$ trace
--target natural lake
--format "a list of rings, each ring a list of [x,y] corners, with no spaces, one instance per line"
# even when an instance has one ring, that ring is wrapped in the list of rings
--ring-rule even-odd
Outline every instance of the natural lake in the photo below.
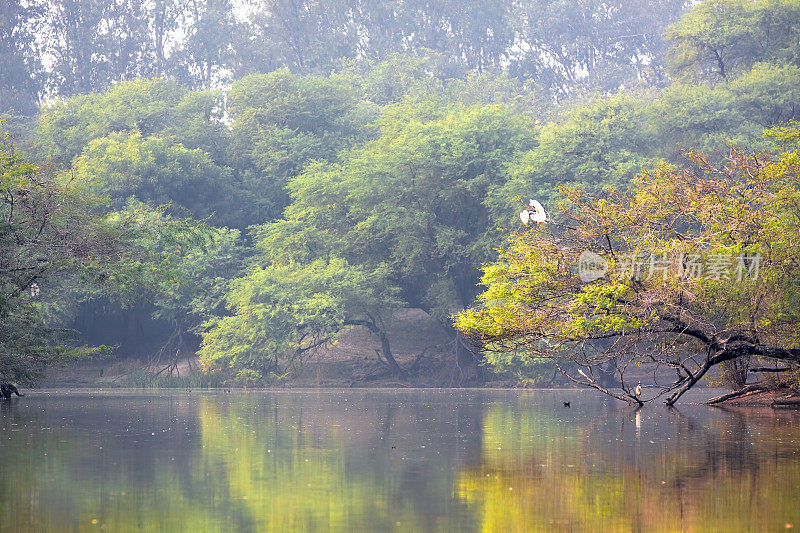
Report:
[[[396,390],[200,392],[162,391],[31,391],[27,397],[0,403],[0,530],[7,531],[480,531],[776,531],[800,526],[800,411],[748,410],[730,411],[698,404],[712,394],[696,390],[672,410],[658,405],[636,411],[589,391]]]

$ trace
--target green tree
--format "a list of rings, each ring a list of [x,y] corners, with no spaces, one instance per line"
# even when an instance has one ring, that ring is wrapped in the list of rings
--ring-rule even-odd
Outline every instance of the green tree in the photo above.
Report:
[[[714,86],[677,83],[660,92],[619,92],[610,96],[599,96],[567,106],[538,131],[536,147],[518,157],[508,168],[509,180],[502,188],[502,196],[507,201],[518,195],[527,195],[554,203],[560,198],[559,187],[563,185],[578,186],[593,194],[612,189],[627,190],[631,180],[643,166],[662,158],[676,164],[681,163],[683,151],[690,147],[714,156],[727,154],[730,143],[757,148],[769,148],[762,136],[763,129],[797,118],[796,93],[800,86],[799,69],[791,65],[781,66],[761,63],[728,84]]]
[[[797,41],[800,34],[800,3],[795,0],[759,0],[754,2],[746,0],[705,0],[694,7],[667,31],[666,37],[672,44],[668,57],[669,70],[674,77],[684,80],[717,82],[737,76],[747,71],[757,62],[770,62],[800,66],[797,50]]]
[[[502,187],[503,207],[508,208],[516,195],[526,195],[553,201],[558,198],[559,187],[563,185],[577,185],[596,192],[609,188],[624,188],[655,153],[653,132],[649,124],[648,99],[642,95],[621,92],[610,97],[594,99],[588,102],[575,105],[562,113],[560,120],[551,122],[542,127],[538,135],[536,147],[522,155],[508,167],[509,180]]]
[[[232,158],[230,145],[231,139],[230,131],[226,121],[227,109],[225,103],[226,93],[219,91],[194,91],[184,94],[180,101],[174,106],[170,122],[165,124],[160,129],[156,130],[157,134],[191,149],[200,149],[209,154],[215,163],[220,166],[233,166],[234,162]]]
[[[497,191],[505,179],[505,166],[514,154],[534,143],[531,121],[503,106],[442,106],[440,99],[424,102],[399,104],[386,110],[380,123],[381,133],[377,139],[346,153],[341,163],[314,162],[288,183],[292,198],[282,220],[261,226],[255,233],[257,252],[255,263],[263,267],[250,277],[235,281],[229,299],[237,316],[216,322],[205,337],[203,351],[205,359],[233,355],[216,340],[248,328],[247,343],[268,343],[281,337],[270,331],[255,329],[257,307],[246,298],[253,276],[270,277],[281,271],[297,285],[298,272],[286,265],[314,265],[314,272],[338,256],[356,272],[381,272],[387,286],[398,287],[401,298],[414,307],[420,307],[444,322],[448,314],[470,304],[476,292],[477,265],[489,258],[497,235],[493,223]],[[367,292],[361,296],[376,304],[372,316],[390,317],[395,300],[374,298]],[[272,344],[262,353],[246,351],[264,361],[275,361]],[[358,320],[374,332],[379,320]],[[297,318],[287,314],[286,323],[292,332]],[[351,319],[339,319],[339,324],[358,323]],[[295,298],[304,293],[298,288]],[[383,355],[390,352],[386,343]],[[234,361],[234,369],[242,364]]]
[[[57,102],[43,110],[29,142],[37,156],[64,166],[74,166],[80,178],[94,183],[96,193],[108,195],[121,206],[131,195],[153,206],[171,203],[175,209],[185,208],[187,213],[196,218],[205,218],[214,213],[213,223],[241,227],[261,220],[245,208],[251,200],[248,190],[237,180],[238,174],[231,169],[230,132],[224,121],[224,94],[213,91],[189,91],[172,81],[153,79],[121,83],[106,92],[79,96]]]
[[[795,98],[800,82],[798,67],[788,65],[781,66],[761,63],[730,82],[712,87],[707,85],[675,84],[658,95],[649,107],[647,114],[654,141],[657,146],[655,154],[674,163],[679,163],[682,151],[690,147],[707,154],[722,156],[728,152],[730,143],[764,149],[770,148],[761,137],[764,129],[797,118],[798,112]]]
[[[634,192],[599,198],[575,190],[565,191],[568,202],[562,215],[564,223],[514,232],[498,261],[484,267],[482,304],[455,317],[458,328],[480,340],[489,351],[510,352],[519,357],[545,357],[566,359],[584,368],[579,377],[567,374],[574,382],[594,387],[623,400],[642,403],[665,394],[670,405],[705,376],[710,369],[727,362],[755,358],[796,367],[800,364],[800,340],[798,336],[797,244],[796,239],[800,191],[796,179],[799,161],[797,140],[799,127],[772,132],[790,149],[774,156],[734,152],[719,166],[699,155],[692,155],[686,169],[662,164],[636,178]],[[651,386],[655,392],[639,396],[625,378],[626,371],[640,364],[652,364],[678,373],[672,384]],[[601,368],[609,371],[619,380],[616,389],[603,388],[597,376]],[[580,270],[582,261],[600,265],[588,279]]]
[[[340,151],[348,148],[365,137],[368,123],[376,116],[374,110],[361,108],[356,93],[346,80],[338,77],[295,76],[284,69],[269,74],[248,76],[236,82],[228,94],[230,115],[233,120],[231,135],[231,155],[238,179],[250,196],[249,203],[246,207],[251,225],[277,219],[287,204],[288,198],[285,188],[290,178],[300,173],[305,165],[312,160],[336,160]]]
[[[199,354],[207,369],[232,371],[238,380],[245,382],[271,381],[281,378],[302,366],[303,360],[321,346],[334,342],[338,334],[348,326],[361,325],[366,327],[381,340],[384,357],[397,375],[403,374],[393,357],[384,331],[383,320],[391,316],[391,310],[401,305],[396,289],[390,284],[385,267],[369,271],[332,256],[329,260],[320,259],[304,264],[274,264],[255,269],[249,275],[233,282],[226,299],[233,316],[211,319],[207,324],[211,329],[205,334]]]
[[[181,11],[181,29],[185,32],[186,36],[170,59],[170,70],[179,79],[189,86],[195,88],[209,89],[227,81],[231,64],[233,35],[239,31],[233,12],[233,6],[229,0],[195,0],[187,3]]]
[[[178,359],[192,356],[197,348],[206,322],[227,314],[225,297],[230,279],[243,275],[245,252],[238,231],[224,228],[210,228],[201,247],[177,248],[182,276],[178,281],[148,295],[153,319],[169,324],[170,335],[158,348],[158,352],[150,355],[150,360],[177,367]]]
[[[107,91],[78,96],[64,100],[59,100],[44,108],[38,118],[31,141],[33,150],[39,158],[47,159],[64,166],[69,166],[75,157],[83,151],[91,140],[106,136],[111,133],[136,132],[146,137],[172,127],[179,127],[176,114],[187,91],[175,82],[157,79],[147,80],[143,79],[119,84]]]
[[[800,94],[800,66],[794,65],[775,65],[764,63],[758,63],[750,70],[731,82],[729,87],[735,98],[735,109],[729,110],[729,114],[736,118],[740,117],[757,127],[766,128],[792,121],[800,118],[800,109],[797,104]]]
[[[444,54],[428,51],[424,54],[392,54],[379,61],[358,60],[347,63],[338,73],[363,92],[364,98],[371,103],[382,106],[401,103],[405,100],[424,100],[436,97],[444,98],[447,102],[456,102],[467,105],[488,104],[504,104],[521,113],[540,118],[553,108],[550,97],[535,81],[513,77],[506,71],[499,69],[486,69],[479,74],[464,68],[457,69],[449,65]]]
[[[657,144],[658,155],[676,163],[680,161],[683,150],[693,147],[702,152],[715,155],[727,150],[729,140],[735,140],[743,144],[752,142],[763,131],[763,127],[753,125],[737,106],[735,97],[726,86],[711,87],[702,85],[674,84],[659,95],[653,102],[648,111],[648,118],[653,130],[654,140]]]
[[[332,251],[343,254],[352,263],[374,267],[386,261],[401,284],[404,300],[439,317],[445,317],[452,309],[469,305],[475,293],[476,266],[489,256],[496,234],[492,223],[498,201],[497,192],[505,180],[505,167],[512,155],[534,143],[531,121],[502,106],[444,106],[435,101],[402,104],[386,110],[380,123],[381,135],[361,148],[351,151],[341,164],[313,164],[289,183],[293,203],[287,208],[284,221],[262,228],[260,248],[270,257],[312,257]],[[294,245],[309,234],[307,246]]]
[[[209,218],[217,224],[236,223],[237,188],[233,187],[231,169],[216,166],[207,154],[198,149],[191,150],[154,135],[144,139],[138,132],[129,134],[121,133],[93,140],[76,160],[73,170],[75,178],[84,182],[98,195],[106,195],[112,199],[112,206],[118,208],[125,205],[130,197],[154,207],[169,204],[171,213],[199,219]]]
[[[663,83],[664,42],[661,37],[666,27],[678,18],[688,3],[681,0],[663,0],[652,2],[637,0],[619,0],[611,2],[596,2],[588,0],[528,0],[515,3],[512,17],[515,38],[513,47],[510,51],[512,73],[536,79],[558,99],[563,99],[587,89],[600,89],[604,91],[615,91],[623,85],[630,86],[641,80],[657,85]]]
[[[31,115],[35,110],[37,102],[43,88],[41,54],[36,43],[35,36],[40,23],[41,15],[40,7],[16,0],[9,0],[0,5],[0,114],[9,113],[16,115]]]
[[[446,80],[452,79],[452,73],[446,70],[443,57],[432,52],[424,55],[410,54],[393,54],[381,60],[364,59],[351,61],[344,65],[338,74],[346,79],[352,85],[358,87],[368,101],[381,106],[398,103],[407,98],[421,99],[428,95],[441,93]]]
[[[0,304],[0,373],[2,379],[29,384],[34,383],[46,366],[75,357],[98,352],[102,347],[76,347],[70,343],[69,332],[52,326],[43,320],[43,311],[49,301],[57,300],[59,284],[67,276],[71,287],[83,286],[123,299],[130,299],[145,286],[154,291],[181,278],[183,272],[174,250],[180,247],[188,249],[204,241],[204,229],[190,222],[171,220],[162,213],[132,203],[121,211],[109,211],[80,183],[26,163],[4,136],[0,152]]]

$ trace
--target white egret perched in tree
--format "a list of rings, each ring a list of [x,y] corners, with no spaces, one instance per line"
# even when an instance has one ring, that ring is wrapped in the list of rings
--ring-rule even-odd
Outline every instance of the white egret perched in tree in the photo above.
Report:
[[[520,214],[521,221],[526,225],[531,222],[539,223],[543,223],[547,221],[547,215],[541,203],[533,199],[529,199],[529,209],[523,210]]]

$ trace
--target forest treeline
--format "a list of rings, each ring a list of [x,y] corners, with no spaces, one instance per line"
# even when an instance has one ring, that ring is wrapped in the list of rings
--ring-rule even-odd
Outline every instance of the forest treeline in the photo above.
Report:
[[[481,265],[495,259],[510,230],[517,227],[520,199],[537,198],[554,211],[567,184],[597,196],[627,189],[642,169],[662,161],[680,165],[685,149],[725,155],[731,144],[773,150],[764,129],[796,120],[800,98],[800,1],[705,0],[689,9],[685,2],[484,1],[475,3],[406,1],[264,2],[233,6],[228,1],[169,2],[62,0],[51,2],[9,2],[0,7],[0,104],[13,135],[4,142],[2,190],[0,371],[5,379],[32,383],[45,363],[118,344],[123,353],[198,351],[205,367],[251,384],[278,380],[349,326],[365,326],[381,342],[384,359],[398,377],[405,372],[394,360],[385,330],[395,309],[419,307],[452,329],[450,316],[476,302]],[[520,358],[494,357],[497,368],[524,371]],[[81,350],[64,337],[76,328],[87,345]]]
[[[438,1],[418,0],[190,0],[7,0],[0,9],[0,93],[6,109],[13,108],[17,113],[35,110],[36,103],[56,95],[66,97],[106,89],[116,82],[151,77],[171,78],[192,89],[219,87],[247,75],[285,68],[299,74],[328,75],[352,60],[380,61],[390,56],[429,50],[440,56],[443,70],[452,76],[465,71],[481,72],[503,68],[513,76],[528,78],[561,98],[586,88],[614,89],[639,78],[656,84],[664,82],[664,30],[690,2],[683,0],[628,0],[612,2],[517,0]]]

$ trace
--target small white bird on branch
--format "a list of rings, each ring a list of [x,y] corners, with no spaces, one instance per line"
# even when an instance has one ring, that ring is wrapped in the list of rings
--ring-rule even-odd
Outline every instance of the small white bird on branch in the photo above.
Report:
[[[548,221],[547,215],[545,210],[541,203],[533,199],[529,199],[529,209],[523,210],[520,214],[520,218],[523,224],[528,225],[531,221],[538,224],[543,223]]]

